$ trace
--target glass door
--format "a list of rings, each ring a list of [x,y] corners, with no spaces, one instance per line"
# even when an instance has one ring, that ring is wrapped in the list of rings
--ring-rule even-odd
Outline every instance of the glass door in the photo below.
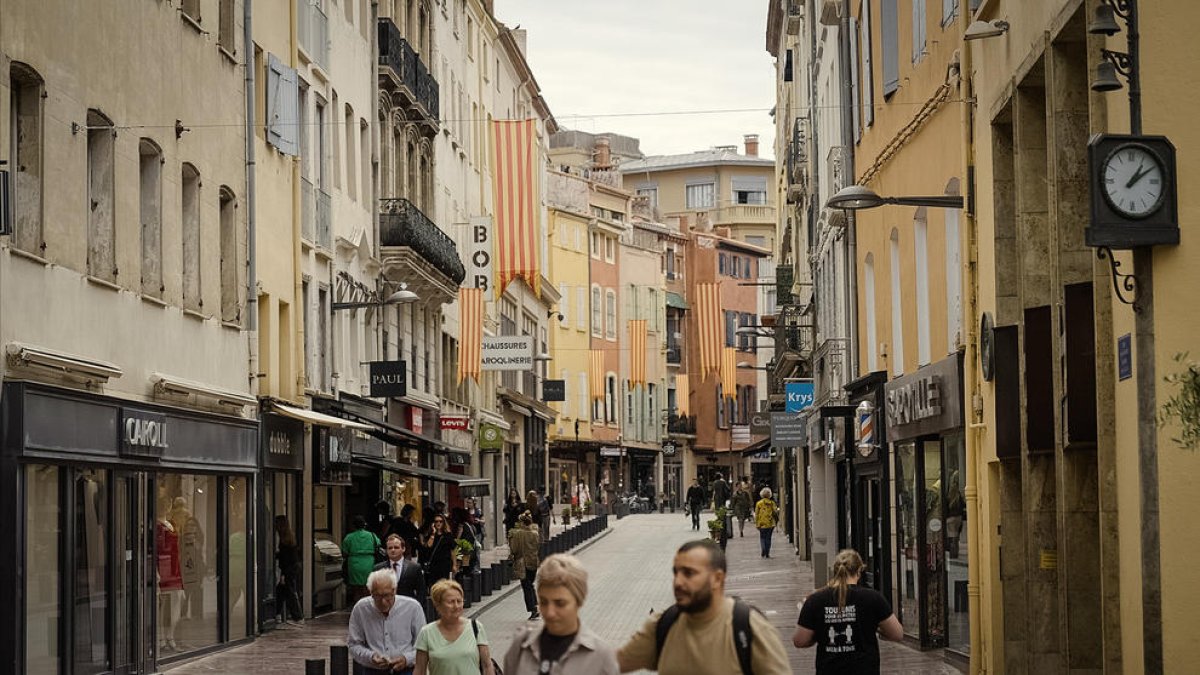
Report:
[[[109,604],[111,523],[109,517],[110,484],[107,471],[96,469],[80,469],[75,474],[72,493],[73,551],[71,612],[72,628],[71,672],[83,675],[103,673],[111,670]]]
[[[145,637],[150,634],[146,628],[155,624],[148,598],[154,597],[149,585],[152,580],[148,572],[153,566],[154,554],[149,525],[149,477],[143,472],[115,472],[114,477],[113,545],[114,593],[114,672],[118,674],[149,672],[153,659],[153,642]]]

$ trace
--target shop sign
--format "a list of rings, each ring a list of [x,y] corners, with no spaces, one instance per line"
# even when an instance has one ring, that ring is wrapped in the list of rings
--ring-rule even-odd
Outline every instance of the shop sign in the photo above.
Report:
[[[533,357],[533,336],[485,336],[482,341],[481,354],[481,368],[485,371],[513,371],[532,370],[534,364]]]
[[[749,425],[734,425],[732,428],[732,440],[734,443],[749,444],[751,440],[751,433]]]
[[[1118,367],[1118,374],[1120,382],[1131,378],[1133,369],[1132,360],[1131,335],[1127,333],[1119,337],[1117,341]]]
[[[892,441],[928,434],[938,433],[961,425],[957,356],[952,357],[920,369],[911,375],[900,377],[885,386],[887,437]]]
[[[542,387],[542,400],[546,402],[561,402],[565,401],[565,380],[558,379],[554,380],[543,380]]]
[[[771,445],[778,447],[796,447],[803,446],[807,441],[805,420],[794,413],[776,413],[770,415],[771,420],[770,425]]]
[[[810,380],[805,380],[801,381],[794,381],[785,383],[785,392],[786,396],[785,407],[785,412],[797,413],[812,405],[814,398],[814,383]]]
[[[351,485],[351,471],[352,449],[356,439],[355,433],[348,428],[332,428],[319,426],[314,428],[317,434],[317,482],[323,485]]]
[[[444,431],[450,430],[467,431],[469,422],[468,417],[457,416],[440,416],[440,429]]]
[[[486,292],[490,289],[493,275],[492,219],[488,216],[470,218],[470,225],[471,235],[469,244],[466,248],[467,255],[466,259],[468,272],[464,279],[463,288],[478,288]]]
[[[481,450],[503,450],[504,434],[500,427],[490,423],[482,423],[480,427],[479,446]]]
[[[771,414],[768,412],[751,413],[749,426],[751,434],[759,436],[770,434],[771,429]]]
[[[424,410],[417,406],[408,406],[409,428],[410,430],[418,434],[422,434],[423,432]]]
[[[664,441],[662,448],[662,455],[669,457],[674,456],[677,452],[677,445],[672,441]]]
[[[623,457],[623,448],[619,447],[606,446],[602,446],[599,455],[605,457]]]
[[[273,414],[268,414],[263,416],[260,438],[262,464],[264,468],[288,470],[302,470],[304,466],[303,445],[304,425],[301,421]]]
[[[167,418],[165,414],[127,409],[123,409],[120,430],[120,441],[121,454],[148,457],[161,457],[168,447]]]
[[[407,394],[406,380],[407,376],[406,361],[375,361],[369,363],[370,396],[375,398],[402,397]]]

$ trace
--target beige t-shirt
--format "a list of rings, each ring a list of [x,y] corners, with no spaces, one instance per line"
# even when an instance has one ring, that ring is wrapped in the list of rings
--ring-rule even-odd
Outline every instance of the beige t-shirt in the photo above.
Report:
[[[649,620],[620,650],[622,664],[649,670],[655,670],[662,675],[727,675],[740,672],[733,637],[732,617],[734,602],[733,598],[725,598],[722,610],[716,617],[706,622],[699,622],[687,613],[682,612],[666,637],[658,665],[655,654],[655,631],[660,612],[653,614]],[[753,641],[751,649],[751,663],[755,675],[788,675],[791,670],[777,630],[760,613],[751,611],[750,618]]]

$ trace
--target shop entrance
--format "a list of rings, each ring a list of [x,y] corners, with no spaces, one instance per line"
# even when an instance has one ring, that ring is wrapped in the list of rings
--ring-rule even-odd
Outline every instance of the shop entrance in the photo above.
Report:
[[[113,563],[115,571],[114,578],[119,580],[114,595],[114,673],[148,673],[153,660],[154,643],[146,637],[152,633],[141,628],[153,625],[155,612],[154,574],[154,542],[148,524],[151,520],[150,506],[152,491],[151,481],[145,472],[114,472],[114,492],[113,541],[116,554]]]

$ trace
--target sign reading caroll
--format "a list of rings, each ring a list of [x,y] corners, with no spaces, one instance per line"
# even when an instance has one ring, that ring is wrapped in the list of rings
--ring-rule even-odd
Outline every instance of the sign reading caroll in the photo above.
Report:
[[[163,450],[169,447],[167,431],[167,419],[165,414],[134,410],[123,410],[121,425],[121,451],[126,454],[161,456]]]

